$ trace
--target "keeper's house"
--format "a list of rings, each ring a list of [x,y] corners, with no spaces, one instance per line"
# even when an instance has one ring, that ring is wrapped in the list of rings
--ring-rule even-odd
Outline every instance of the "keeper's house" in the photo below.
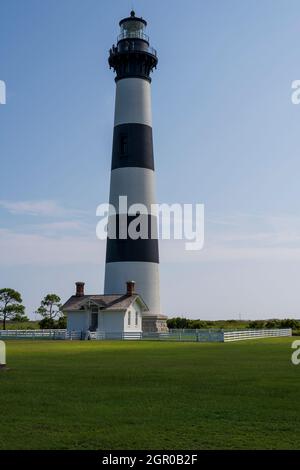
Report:
[[[84,333],[91,331],[98,331],[108,333],[142,333],[142,316],[144,312],[148,312],[148,308],[140,296],[135,293],[135,283],[131,281],[127,283],[127,290],[125,294],[109,295],[85,295],[83,282],[76,282],[76,293],[63,305],[62,310],[67,317],[67,331],[80,331]]]

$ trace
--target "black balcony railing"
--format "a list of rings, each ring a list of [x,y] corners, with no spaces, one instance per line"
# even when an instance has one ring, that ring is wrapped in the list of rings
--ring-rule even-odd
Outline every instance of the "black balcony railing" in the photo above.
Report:
[[[145,52],[157,57],[157,51],[152,47],[147,44],[138,42],[132,42],[134,41],[126,43],[126,42],[117,43],[119,44],[117,46],[113,46],[111,50],[110,51],[110,55],[113,55],[117,53],[139,52]]]

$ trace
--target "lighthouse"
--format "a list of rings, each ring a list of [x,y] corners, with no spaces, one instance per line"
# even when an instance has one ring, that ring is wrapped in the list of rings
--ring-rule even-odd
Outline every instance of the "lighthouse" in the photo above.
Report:
[[[166,331],[166,317],[161,314],[159,270],[159,252],[157,230],[157,215],[153,209],[156,201],[155,194],[155,179],[153,147],[151,97],[151,74],[157,66],[158,60],[156,50],[150,46],[149,37],[144,33],[148,23],[132,11],[130,16],[120,21],[120,32],[116,45],[112,46],[109,55],[109,66],[115,71],[116,92],[111,173],[109,203],[115,208],[115,212],[109,216],[106,255],[104,294],[113,294],[122,292],[126,282],[131,281],[135,282],[137,292],[142,298],[149,310],[142,318],[143,331]],[[147,237],[144,230],[140,237],[130,237],[128,227],[135,220],[142,221],[147,229]],[[134,205],[141,205],[146,208],[146,212],[138,210],[133,213],[127,210]],[[127,201],[120,208],[120,197]],[[124,223],[125,227],[126,236],[124,236]]]

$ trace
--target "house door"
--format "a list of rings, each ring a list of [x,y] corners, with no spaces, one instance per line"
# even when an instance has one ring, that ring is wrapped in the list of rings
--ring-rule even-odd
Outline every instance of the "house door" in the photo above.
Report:
[[[98,313],[92,313],[91,318],[91,331],[96,331],[98,328]]]

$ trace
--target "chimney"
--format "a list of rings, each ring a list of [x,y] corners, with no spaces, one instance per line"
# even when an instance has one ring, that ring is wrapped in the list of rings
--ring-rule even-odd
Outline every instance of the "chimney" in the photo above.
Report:
[[[79,297],[85,296],[84,295],[84,289],[85,283],[83,282],[76,282],[76,296]]]
[[[135,281],[127,281],[126,286],[127,284],[127,295],[130,296],[134,295],[135,293]]]

